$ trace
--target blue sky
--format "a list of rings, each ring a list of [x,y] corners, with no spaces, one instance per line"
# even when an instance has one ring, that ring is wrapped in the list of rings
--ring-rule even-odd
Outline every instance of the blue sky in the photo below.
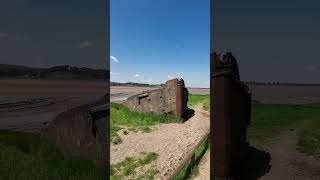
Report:
[[[190,87],[209,87],[209,73],[210,32],[210,15],[209,0],[203,0],[199,1],[191,0],[134,0],[110,0],[110,61],[111,81],[122,82],[137,82],[155,84],[162,83],[171,78],[180,77],[184,78],[186,85]]]

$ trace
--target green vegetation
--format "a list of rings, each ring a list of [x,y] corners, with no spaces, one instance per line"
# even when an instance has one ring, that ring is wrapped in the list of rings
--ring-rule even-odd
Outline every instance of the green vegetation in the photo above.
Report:
[[[147,113],[135,112],[131,111],[126,107],[120,104],[111,103],[110,116],[110,128],[111,126],[110,133],[111,133],[110,140],[112,144],[118,144],[122,142],[120,137],[117,132],[127,126],[127,131],[138,132],[138,131],[145,132],[150,132],[153,130],[149,127],[160,123],[179,123],[184,121],[171,114],[158,115],[151,113]],[[203,108],[207,111],[209,111],[210,103],[210,95],[191,95],[190,93],[189,97],[188,106],[191,106],[199,103],[203,103]]]
[[[291,105],[260,104],[255,104],[252,108],[252,120],[251,124],[248,129],[248,135],[250,142],[254,144],[261,142],[266,139],[275,136],[284,130],[295,129],[297,133],[298,137],[298,150],[309,155],[314,156],[318,158],[320,157],[320,104]]]
[[[199,171],[199,165],[201,160],[205,153],[208,149],[209,145],[209,142],[207,138],[196,150],[195,152],[195,156],[194,161],[192,161],[190,160],[187,164],[174,179],[175,180],[186,180],[191,178],[189,177],[195,177],[198,175]]]
[[[203,105],[203,109],[207,111],[210,111],[210,95],[203,95],[189,94],[188,106],[190,107],[196,104],[202,103]]]
[[[13,180],[28,180],[32,179],[55,180],[60,180],[64,179],[69,180],[81,179],[85,180],[98,179],[102,179],[105,175],[105,166],[101,164],[97,164],[92,162],[80,160],[76,158],[66,158],[52,146],[47,143],[44,139],[40,138],[38,134],[4,131],[0,131],[0,179]]]
[[[311,120],[303,125],[298,133],[298,149],[299,151],[312,156],[317,157],[315,158],[320,159],[320,118],[318,115],[318,119]]]
[[[118,136],[117,131],[118,131],[123,127],[128,127],[128,131],[129,130],[136,132],[138,131],[149,132],[152,130],[149,126],[155,125],[161,123],[173,123],[182,122],[183,120],[171,114],[155,115],[157,114],[151,113],[147,113],[135,112],[131,111],[126,107],[120,104],[111,103],[111,107],[110,112],[111,113],[110,117],[111,137],[111,141],[113,144],[117,144],[121,143],[121,138]]]
[[[144,172],[136,172],[136,168],[142,167],[149,164],[157,159],[158,156],[159,155],[153,152],[145,153],[147,152],[142,152],[138,158],[128,157],[124,160],[114,165],[111,165],[110,174],[110,178],[111,180],[126,179],[153,179],[155,175],[160,172],[157,169],[151,168]]]

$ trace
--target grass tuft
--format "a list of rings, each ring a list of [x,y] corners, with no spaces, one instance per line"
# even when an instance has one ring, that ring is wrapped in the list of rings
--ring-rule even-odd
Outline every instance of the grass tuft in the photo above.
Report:
[[[190,161],[179,173],[174,179],[175,180],[185,180],[189,179],[198,175],[199,171],[199,165],[201,161],[201,160],[207,150],[208,150],[209,146],[209,142],[207,138],[196,150],[195,153],[195,157],[194,162],[192,162]]]
[[[119,135],[117,133],[121,128],[122,130],[121,126],[125,126],[130,128],[127,129],[130,131],[136,132],[140,131],[145,132],[151,132],[151,130],[150,126],[155,125],[161,123],[178,123],[183,122],[183,119],[179,118],[174,115],[170,114],[164,114],[160,115],[152,113],[147,113],[130,111],[128,108],[123,105],[119,104],[111,103],[110,116],[110,129],[111,133],[110,140],[113,144],[117,144],[121,143],[121,139]]]
[[[125,179],[129,177],[130,176],[136,176],[138,177],[134,179],[153,179],[153,177],[160,172],[156,169],[152,168],[141,174],[141,171],[138,176],[138,174],[136,171],[137,168],[142,167],[149,164],[154,161],[158,158],[158,154],[157,154],[153,152],[144,152],[140,153],[140,157],[135,158],[133,157],[128,157],[124,160],[114,165],[111,165],[110,174],[111,174],[110,179]]]

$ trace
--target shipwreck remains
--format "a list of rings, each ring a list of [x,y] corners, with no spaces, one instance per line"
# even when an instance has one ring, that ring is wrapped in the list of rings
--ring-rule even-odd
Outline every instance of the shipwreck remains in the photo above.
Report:
[[[237,61],[231,52],[226,52],[221,59],[220,55],[215,53],[210,55],[211,63],[211,105],[211,128],[212,152],[211,157],[213,160],[212,172],[216,178],[237,178],[240,174],[242,163],[244,163],[248,146],[246,138],[246,129],[250,123],[251,109],[251,94],[248,88],[240,79]]]
[[[165,87],[161,88],[155,90],[145,91],[139,94],[129,97],[123,104],[133,111],[144,112],[152,112],[156,114],[172,113],[179,117],[183,118],[186,117],[188,110],[187,104],[188,98],[188,91],[186,87],[183,79],[181,78],[180,80],[176,79],[168,80],[165,85]]]
[[[108,127],[107,120],[110,114],[109,107],[109,96],[107,95],[97,102],[91,103],[74,108],[66,111],[60,114],[51,122],[46,125],[41,131],[41,136],[47,139],[49,143],[55,145],[65,156],[70,157],[78,157],[82,159],[89,160],[97,162],[106,163],[108,158],[106,158],[108,147]]]

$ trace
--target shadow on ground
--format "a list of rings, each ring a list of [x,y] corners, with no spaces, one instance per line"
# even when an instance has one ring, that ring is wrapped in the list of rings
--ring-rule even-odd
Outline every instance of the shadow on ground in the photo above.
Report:
[[[271,167],[270,161],[271,159],[270,153],[263,151],[251,146],[249,146],[248,149],[248,155],[242,170],[241,176],[237,179],[242,180],[256,180],[260,177],[261,177],[270,171]]]
[[[186,117],[183,117],[185,120],[186,121],[193,117],[195,113],[196,112],[192,109],[188,108],[187,112],[185,116]]]

